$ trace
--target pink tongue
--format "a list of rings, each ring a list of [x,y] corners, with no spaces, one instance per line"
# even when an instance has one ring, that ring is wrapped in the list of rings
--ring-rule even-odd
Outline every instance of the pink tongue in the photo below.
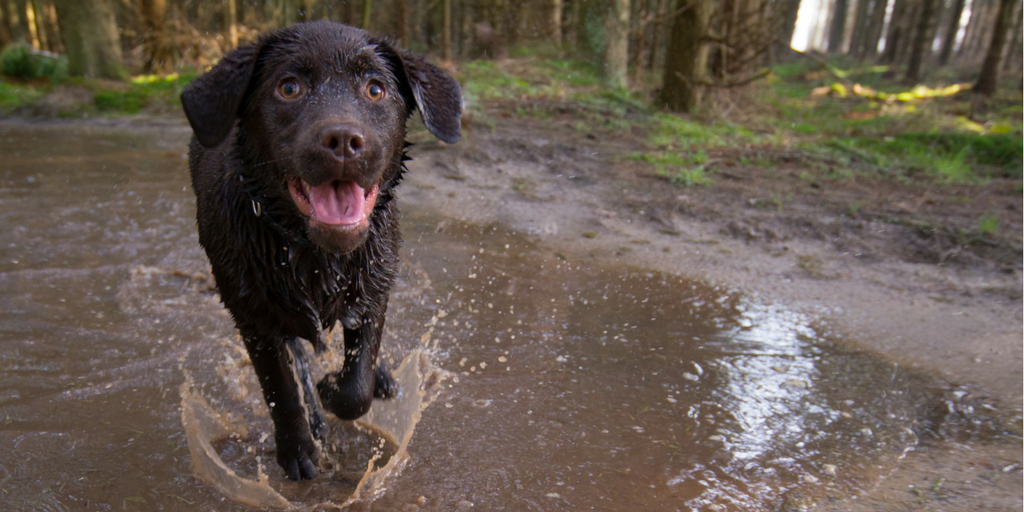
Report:
[[[342,224],[353,224],[361,220],[364,215],[365,205],[365,190],[353,181],[345,181],[341,182],[337,181],[309,188],[309,198],[317,220],[325,224],[337,225]]]

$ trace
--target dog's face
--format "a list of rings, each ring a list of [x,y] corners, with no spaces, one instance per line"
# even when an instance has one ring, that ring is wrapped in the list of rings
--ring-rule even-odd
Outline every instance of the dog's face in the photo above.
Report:
[[[299,25],[266,35],[256,45],[237,50],[187,88],[181,98],[199,142],[208,148],[220,144],[232,129],[224,120],[238,118],[238,147],[261,196],[274,203],[274,214],[289,216],[292,223],[299,219],[310,241],[332,252],[347,254],[365,242],[374,208],[382,192],[395,183],[404,151],[405,123],[412,110],[419,108],[429,129],[445,142],[456,142],[460,135],[461,94],[457,82],[438,68],[403,55],[361,30],[332,22],[314,22]]]

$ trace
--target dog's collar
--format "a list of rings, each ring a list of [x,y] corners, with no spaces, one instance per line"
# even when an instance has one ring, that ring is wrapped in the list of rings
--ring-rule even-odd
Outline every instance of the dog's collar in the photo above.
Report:
[[[306,246],[310,244],[309,240],[302,234],[297,234],[293,231],[287,228],[275,219],[271,212],[267,199],[258,193],[254,181],[249,179],[243,175],[239,175],[239,179],[243,184],[250,201],[250,213],[261,220],[275,232],[284,239],[291,245],[295,245]]]

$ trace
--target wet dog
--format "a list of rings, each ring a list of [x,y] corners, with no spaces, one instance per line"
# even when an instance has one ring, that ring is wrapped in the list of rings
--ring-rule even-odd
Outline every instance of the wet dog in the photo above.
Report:
[[[324,430],[321,407],[347,421],[366,414],[373,398],[390,398],[396,393],[396,383],[377,360],[389,293],[397,263],[400,240],[396,191],[404,171],[406,121],[417,108],[427,128],[441,140],[451,144],[460,140],[461,91],[457,82],[441,69],[406,54],[361,29],[326,21],[301,24],[262,36],[255,44],[234,50],[182,91],[181,102],[194,133],[188,156],[196,199],[199,241],[207,253],[222,300],[232,316],[246,346],[274,422],[277,460],[291,480],[310,479],[318,474],[319,442]],[[301,338],[309,341],[318,353],[327,348],[324,333],[340,322],[343,330],[345,360],[341,369],[324,377],[314,388]]]

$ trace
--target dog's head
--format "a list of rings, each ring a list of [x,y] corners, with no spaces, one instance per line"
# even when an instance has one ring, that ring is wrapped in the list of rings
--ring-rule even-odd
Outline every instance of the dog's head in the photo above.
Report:
[[[421,60],[400,53],[363,30],[331,22],[304,23],[263,36],[256,44],[238,49],[226,55],[214,68],[194,81],[181,94],[183,107],[199,143],[210,149],[226,142],[237,119],[237,148],[246,165],[246,179],[254,181],[260,196],[273,204],[274,212],[290,217],[292,226],[300,219],[310,240],[328,251],[345,254],[360,246],[368,235],[370,218],[380,198],[391,195],[387,188],[397,181],[404,152],[405,121],[418,108],[426,126],[437,138],[452,144],[460,139],[461,93],[458,83],[444,71]]]

